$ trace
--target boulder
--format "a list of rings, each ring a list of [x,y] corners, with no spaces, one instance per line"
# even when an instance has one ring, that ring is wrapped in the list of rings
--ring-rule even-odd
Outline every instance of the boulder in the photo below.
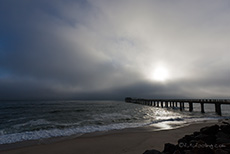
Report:
[[[188,154],[215,154],[214,150],[213,150],[209,148],[197,148],[190,150],[190,153]]]
[[[228,154],[230,153],[222,149],[216,149],[215,152],[215,154]]]
[[[176,145],[175,145],[168,143],[165,144],[164,149],[162,153],[156,150],[148,150],[143,154],[230,154],[230,124],[226,122],[226,123],[222,124],[221,126],[215,125],[209,127],[205,127],[200,129],[200,132],[195,132],[191,135],[186,135],[182,138],[178,140],[178,144]]]
[[[159,151],[154,149],[150,150],[146,150],[143,154],[163,154]]]
[[[219,126],[217,125],[212,125],[214,126],[205,127],[200,129],[200,132],[203,134],[209,135],[213,135],[217,133],[219,130]]]
[[[191,140],[192,140],[196,139],[194,137],[194,135],[185,135],[184,137],[178,140],[179,145],[181,143],[185,144],[189,144]]]
[[[227,134],[230,134],[230,125],[221,125],[220,128],[221,131]]]
[[[176,150],[176,146],[172,144],[168,143],[166,143],[164,147],[163,153],[166,154],[173,154]]]
[[[194,137],[200,134],[200,132],[194,132],[193,135]]]
[[[216,142],[217,144],[230,143],[230,138],[217,138]]]
[[[216,136],[216,142],[217,144],[230,143],[230,134],[227,134],[222,131],[221,131],[217,133]]]
[[[208,144],[214,144],[216,141],[216,136],[215,135],[211,135],[201,134],[195,137],[196,140],[201,140]]]
[[[230,125],[229,122],[222,121],[224,122],[221,123],[228,125]]]
[[[178,150],[177,150],[172,154],[180,154],[182,153]]]

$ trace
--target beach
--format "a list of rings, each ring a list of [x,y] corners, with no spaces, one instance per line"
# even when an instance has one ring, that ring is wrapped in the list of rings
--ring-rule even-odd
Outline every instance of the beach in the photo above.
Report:
[[[196,131],[198,131],[203,127],[212,125],[217,124],[221,124],[221,120],[218,121],[206,121],[195,123],[182,127],[174,129],[155,131],[149,127],[136,128],[120,130],[106,132],[92,133],[86,134],[79,137],[64,139],[63,140],[50,143],[45,143],[40,142],[39,144],[26,146],[10,150],[1,151],[2,154],[48,154],[141,154],[145,152],[145,150],[155,149],[163,152],[164,144],[169,143],[176,144],[178,140],[184,136],[184,135],[188,135]]]

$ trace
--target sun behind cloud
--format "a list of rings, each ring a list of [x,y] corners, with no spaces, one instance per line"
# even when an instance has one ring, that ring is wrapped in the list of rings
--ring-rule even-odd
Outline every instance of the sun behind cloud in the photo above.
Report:
[[[169,75],[168,71],[165,67],[159,66],[161,67],[157,67],[153,72],[151,76],[152,79],[156,81],[162,82],[166,81],[169,77]]]

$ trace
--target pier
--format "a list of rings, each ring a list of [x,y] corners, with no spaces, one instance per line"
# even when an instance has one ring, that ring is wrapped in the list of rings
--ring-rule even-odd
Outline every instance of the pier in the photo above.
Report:
[[[204,103],[205,104],[214,104],[215,106],[215,113],[221,116],[222,114],[221,110],[221,106],[222,104],[226,104],[230,105],[230,99],[144,99],[132,98],[128,97],[124,99],[126,100],[125,101],[129,103],[132,103],[145,105],[166,108],[179,108],[181,112],[182,111],[185,109],[185,105],[187,102],[189,110],[191,113],[193,110],[193,104],[200,104],[200,109],[201,113],[205,113]]]

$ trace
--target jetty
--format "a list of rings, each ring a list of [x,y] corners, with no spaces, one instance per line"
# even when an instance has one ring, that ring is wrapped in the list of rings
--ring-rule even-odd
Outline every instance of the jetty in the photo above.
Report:
[[[200,104],[201,113],[205,113],[205,109],[204,104],[214,104],[215,106],[215,113],[221,116],[222,114],[221,110],[221,106],[222,104],[226,104],[230,105],[230,99],[150,99],[136,98],[126,97],[125,100],[128,103],[132,103],[145,105],[157,107],[168,108],[174,108],[172,109],[179,108],[181,112],[182,111],[185,109],[185,105],[187,102],[189,110],[191,113],[193,110],[193,104]]]

